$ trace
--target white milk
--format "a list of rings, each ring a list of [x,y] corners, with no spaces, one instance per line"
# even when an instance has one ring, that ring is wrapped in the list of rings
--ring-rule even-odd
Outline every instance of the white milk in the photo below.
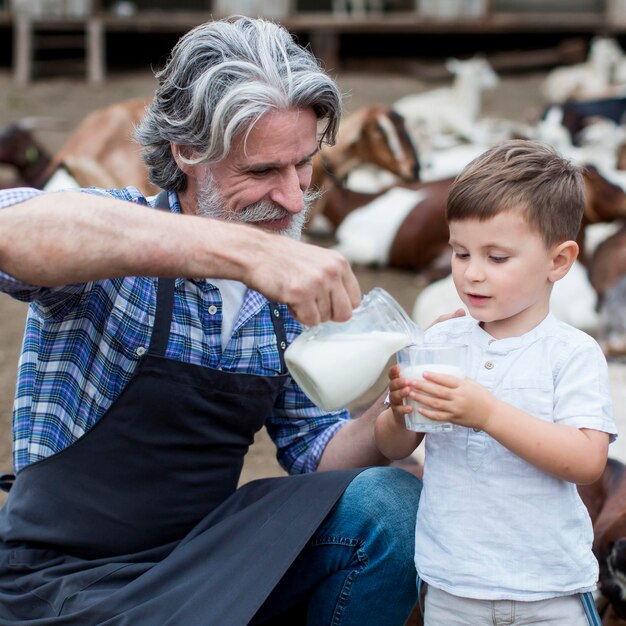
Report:
[[[410,414],[405,416],[405,422],[407,429],[419,432],[452,430],[455,425],[449,422],[441,422],[432,420],[422,415],[418,411],[422,404],[411,399],[405,398],[404,403],[412,406],[414,411]],[[425,371],[446,374],[461,378],[464,376],[462,368],[458,366],[445,364],[426,364],[420,365],[405,366],[401,368],[401,377],[415,380],[422,378]]]
[[[371,331],[366,333],[338,333],[291,344],[285,353],[286,364],[294,379],[310,399],[323,410],[330,411],[342,408],[365,392],[375,383],[392,354],[412,341],[410,337],[400,332]]]

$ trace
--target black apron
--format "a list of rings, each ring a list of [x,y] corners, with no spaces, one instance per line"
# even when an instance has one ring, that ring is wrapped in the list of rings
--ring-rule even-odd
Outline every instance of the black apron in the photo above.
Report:
[[[225,372],[165,358],[174,298],[174,279],[159,279],[156,316],[150,347],[124,391],[94,427],[65,450],[26,467],[18,475],[0,515],[0,624],[148,626],[234,626],[247,624],[360,469],[257,480],[236,489],[244,457],[258,430],[262,427],[288,378],[284,364],[285,333],[278,306],[270,304],[283,371],[279,376],[263,376]]]

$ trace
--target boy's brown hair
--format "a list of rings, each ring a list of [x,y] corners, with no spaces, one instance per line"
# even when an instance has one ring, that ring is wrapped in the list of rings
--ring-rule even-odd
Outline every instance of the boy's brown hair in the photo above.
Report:
[[[449,192],[446,215],[448,222],[467,219],[486,220],[506,210],[522,210],[529,226],[540,234],[547,247],[569,240],[575,240],[580,228],[585,203],[584,184],[581,169],[560,155],[550,146],[541,142],[528,140],[508,140],[488,150],[468,164],[456,178]]]

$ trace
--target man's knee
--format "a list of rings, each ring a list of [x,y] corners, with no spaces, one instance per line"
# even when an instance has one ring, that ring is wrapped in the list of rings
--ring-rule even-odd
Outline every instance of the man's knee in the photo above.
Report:
[[[422,486],[421,480],[414,475],[400,468],[388,467],[372,467],[361,472],[350,484],[346,490],[343,497],[350,505],[355,504],[361,508],[365,507],[380,511],[396,511],[404,514],[414,522]]]
[[[422,485],[421,481],[415,476],[399,468],[383,467],[373,467],[363,471],[351,482],[338,504],[339,515],[345,518],[349,517],[354,525],[359,523],[370,533],[375,532],[379,537],[384,537],[389,546],[394,545],[399,549],[413,553],[413,548],[417,508]]]

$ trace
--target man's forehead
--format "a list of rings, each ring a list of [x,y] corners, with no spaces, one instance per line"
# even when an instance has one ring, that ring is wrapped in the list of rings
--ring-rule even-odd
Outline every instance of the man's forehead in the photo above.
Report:
[[[269,112],[261,117],[245,131],[233,138],[230,156],[236,163],[260,163],[267,162],[286,163],[312,156],[317,150],[319,146],[318,120],[311,109]]]

